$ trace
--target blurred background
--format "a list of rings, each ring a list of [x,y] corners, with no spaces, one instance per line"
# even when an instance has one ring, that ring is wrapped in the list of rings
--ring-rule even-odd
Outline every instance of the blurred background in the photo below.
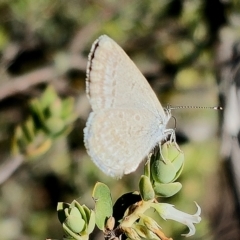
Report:
[[[141,165],[137,171],[118,180],[105,176],[92,162],[86,153],[83,143],[83,129],[89,113],[91,109],[85,94],[85,76],[88,53],[94,40],[102,34],[106,34],[115,40],[127,53],[136,64],[152,86],[163,106],[170,104],[174,106],[215,106],[220,105],[224,107],[224,111],[203,110],[173,110],[172,115],[176,118],[177,141],[185,154],[185,166],[180,181],[183,185],[182,189],[175,197],[161,200],[173,204],[179,209],[193,214],[196,210],[194,200],[202,207],[202,222],[196,226],[198,232],[189,239],[240,239],[238,132],[240,128],[238,100],[236,93],[239,86],[238,73],[240,25],[240,2],[236,0],[174,0],[150,1],[76,0],[0,0],[0,166],[0,238],[7,240],[37,240],[49,238],[62,239],[62,229],[57,217],[56,206],[59,201],[71,202],[74,198],[90,207],[95,207],[90,194],[97,180],[105,183],[111,188],[113,201],[126,192],[138,190],[138,180],[143,170]],[[159,223],[167,235],[179,240],[185,238],[180,235],[187,231],[182,224],[161,220]],[[96,230],[90,239],[103,239],[102,235]],[[232,149],[234,145],[235,151],[235,164],[232,163]],[[235,93],[235,98],[230,97],[231,92]]]

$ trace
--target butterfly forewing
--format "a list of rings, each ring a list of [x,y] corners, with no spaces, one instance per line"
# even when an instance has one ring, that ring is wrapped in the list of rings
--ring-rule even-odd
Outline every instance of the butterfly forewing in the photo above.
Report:
[[[157,112],[160,111],[162,116],[164,114],[163,109],[155,94],[146,79],[132,61],[117,43],[105,35],[104,35],[95,41],[92,47],[87,68],[87,86],[86,90],[88,94],[93,111],[100,110],[106,108],[145,108],[151,111]]]

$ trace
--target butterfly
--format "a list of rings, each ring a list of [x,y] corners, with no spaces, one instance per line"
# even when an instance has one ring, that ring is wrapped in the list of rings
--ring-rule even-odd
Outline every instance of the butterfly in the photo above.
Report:
[[[133,62],[124,51],[116,42],[106,35],[101,35],[93,44],[88,59],[86,85],[86,92],[90,102],[92,109],[84,129],[84,142],[88,153],[95,164],[106,174],[116,178],[121,178],[124,174],[128,174],[136,170],[139,165],[157,144],[159,144],[168,134],[173,133],[174,129],[166,129],[166,126],[171,116],[170,110],[163,108],[157,97],[148,82]]]

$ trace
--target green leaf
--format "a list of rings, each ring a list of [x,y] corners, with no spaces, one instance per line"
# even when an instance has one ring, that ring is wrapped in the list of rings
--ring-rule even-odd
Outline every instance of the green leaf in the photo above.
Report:
[[[61,99],[57,97],[49,106],[49,115],[54,117],[61,118],[62,108],[62,104]]]
[[[77,207],[82,216],[82,217],[87,223],[88,219],[84,208],[84,204],[83,206],[79,204],[76,200],[73,200],[72,204],[71,202],[71,208],[76,207]]]
[[[25,147],[25,153],[26,157],[30,160],[31,158],[31,160],[35,159],[40,156],[44,154],[49,150],[52,145],[52,139],[48,138],[46,138],[39,142],[39,136],[40,138],[42,137],[38,135],[31,144],[30,144]]]
[[[176,172],[178,172],[181,168],[184,162],[184,154],[180,152],[179,153],[176,158],[172,161],[173,166],[174,165]]]
[[[69,97],[65,99],[62,102],[62,110],[61,117],[64,119],[68,118],[70,114],[71,115],[73,113],[74,107],[74,99],[73,97]]]
[[[40,123],[43,123],[45,121],[44,112],[43,114],[43,109],[38,99],[32,99],[30,103],[30,108],[31,110],[36,116],[38,118]]]
[[[100,230],[104,230],[105,223],[107,219],[111,216],[112,216],[112,208],[113,208],[111,196],[108,186],[100,182],[97,182],[93,190],[92,196],[95,201],[95,208],[96,220],[96,224]]]
[[[150,180],[148,176],[142,175],[139,182],[139,188],[141,196],[144,201],[148,201],[154,199],[155,195],[155,192],[154,191]]]
[[[157,195],[161,197],[170,197],[174,195],[181,190],[182,186],[182,184],[178,182],[163,184],[155,182],[153,187],[156,194]]]
[[[15,130],[15,135],[18,146],[19,144],[20,150],[20,151],[24,151],[26,146],[29,143],[28,140],[25,135],[23,130],[21,126],[17,126]]]
[[[57,94],[53,86],[49,85],[44,92],[41,97],[40,102],[41,109],[45,110],[56,98],[58,98]]]
[[[152,176],[155,181],[161,183],[167,183],[172,182],[175,177],[176,173],[176,171],[173,165],[170,161],[166,160],[165,162],[161,160],[157,160],[152,163],[151,170]]]
[[[91,211],[86,205],[82,205],[82,209],[83,209],[85,215],[86,221],[89,221],[90,217]]]
[[[85,228],[86,224],[86,223],[82,217],[82,216],[77,207],[73,207],[70,212],[70,215],[66,218],[65,223],[67,227],[71,229],[74,233],[81,233],[84,228]]]
[[[86,232],[87,230],[87,234],[89,234],[94,230],[95,226],[95,212],[91,210],[90,213],[90,218],[88,222],[88,226]]]
[[[56,117],[52,117],[46,120],[45,125],[50,134],[54,135],[58,134],[64,129],[65,125],[63,121],[63,120],[60,119]]]
[[[23,130],[26,137],[29,141],[30,143],[34,138],[35,137],[34,124],[33,120],[30,116],[25,122],[23,125],[22,130]]]
[[[65,209],[68,209],[70,206],[70,204],[62,202],[58,202],[57,206],[58,218],[61,223],[65,223],[64,222],[66,219]]]
[[[65,223],[62,224],[63,228],[63,229],[66,235],[66,239],[77,240],[82,240],[83,238],[78,234],[74,232],[70,229],[69,228]]]
[[[144,171],[144,175],[147,175],[145,176],[150,177],[151,171],[151,164],[150,166],[151,160],[150,159],[152,158],[152,155],[149,160],[149,158],[148,159],[146,163],[145,162]]]
[[[177,178],[181,175],[184,165],[183,163],[181,167],[179,170],[176,174],[175,178],[172,180],[175,181],[177,179],[179,179]]]
[[[161,147],[161,153],[160,157],[162,158],[163,156],[164,160],[169,160],[168,156],[170,143],[169,142],[165,142]]]

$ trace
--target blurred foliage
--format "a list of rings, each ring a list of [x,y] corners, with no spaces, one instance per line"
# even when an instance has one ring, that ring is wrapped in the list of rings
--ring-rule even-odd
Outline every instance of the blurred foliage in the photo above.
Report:
[[[233,0],[200,0],[124,1],[44,0],[0,0],[0,74],[0,154],[2,164],[9,154],[15,127],[20,126],[15,132],[15,141],[41,128],[36,124],[34,114],[42,114],[38,107],[40,97],[47,84],[45,75],[41,76],[42,80],[34,84],[34,79],[28,79],[26,74],[48,66],[56,70],[50,80],[60,97],[73,97],[75,101],[75,112],[79,115],[71,133],[61,139],[55,137],[65,130],[59,120],[66,114],[58,110],[60,106],[68,103],[57,100],[46,110],[56,115],[58,124],[43,113],[44,122],[43,135],[39,132],[40,142],[45,141],[46,133],[51,135],[53,145],[45,155],[37,161],[25,163],[1,186],[0,209],[0,230],[2,239],[12,240],[58,238],[62,237],[61,227],[57,220],[56,210],[57,202],[70,202],[80,196],[81,203],[87,203],[89,207],[93,206],[91,190],[99,179],[110,187],[114,201],[119,194],[134,190],[138,184],[134,174],[141,175],[141,168],[135,173],[125,177],[120,181],[110,179],[99,171],[91,162],[84,149],[82,131],[90,109],[84,95],[84,88],[86,58],[92,43],[100,34],[107,34],[117,42],[130,56],[147,78],[159,97],[162,104],[191,105],[209,106],[217,104],[217,91],[215,75],[216,46],[223,35],[230,41],[240,36],[240,2]],[[216,134],[218,124],[217,113],[206,111],[174,111],[173,114],[177,120],[177,130],[182,132],[191,142],[182,144],[181,148],[185,154],[185,167],[180,179],[183,187],[180,193],[169,199],[170,203],[175,204],[184,211],[192,212],[196,209],[188,209],[196,200],[203,209],[203,220],[197,227],[197,234],[191,239],[212,239],[215,229],[211,229],[209,216],[216,197],[216,187],[219,152]],[[174,235],[174,239],[183,239],[180,235],[183,230],[181,225],[173,222],[171,225],[163,223],[162,228],[167,229],[167,235]],[[65,57],[63,63],[69,67],[62,71],[61,63],[54,65],[60,56],[69,56],[73,53],[85,59],[81,66],[75,58],[67,62]],[[28,146],[29,139],[26,143],[19,141],[17,149]],[[98,232],[93,232],[92,239],[102,239]],[[28,108],[28,101],[32,101],[32,110]]]
[[[31,114],[26,121],[15,129],[13,140],[12,149],[13,154],[23,154],[25,159],[32,158],[36,158],[44,155],[50,148],[54,139],[65,136],[69,133],[72,127],[71,125],[76,119],[76,115],[73,111],[74,107],[74,99],[70,97],[62,100],[58,97],[53,87],[49,86],[43,93],[39,99],[36,98],[31,100],[30,104],[30,110]]]

